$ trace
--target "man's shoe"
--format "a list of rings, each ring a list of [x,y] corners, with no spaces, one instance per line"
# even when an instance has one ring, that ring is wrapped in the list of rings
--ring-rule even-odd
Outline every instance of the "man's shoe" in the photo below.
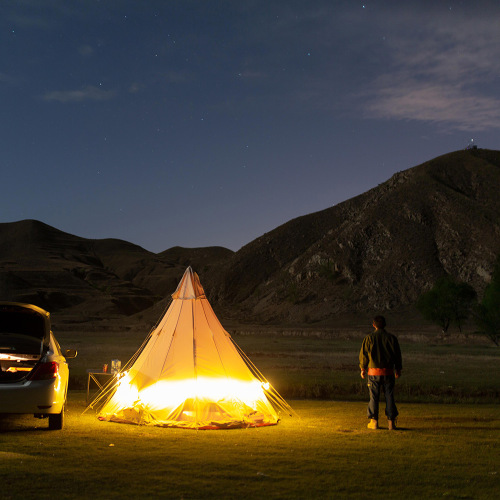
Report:
[[[370,429],[374,430],[378,429],[378,421],[375,419],[370,419],[370,421],[367,426]]]
[[[388,420],[388,430],[397,430],[396,421],[397,420]]]

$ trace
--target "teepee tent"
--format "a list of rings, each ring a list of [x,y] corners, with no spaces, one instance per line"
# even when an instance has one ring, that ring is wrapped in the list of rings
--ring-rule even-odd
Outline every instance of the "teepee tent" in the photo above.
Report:
[[[205,429],[260,426],[277,424],[279,419],[275,407],[290,410],[289,406],[269,384],[234,342],[218,320],[206,297],[197,275],[188,267],[172,297],[172,301],[166,312],[146,339],[141,348],[120,373],[114,384],[108,387],[98,398],[106,401],[99,414],[101,420],[138,424],[151,424],[160,426]]]

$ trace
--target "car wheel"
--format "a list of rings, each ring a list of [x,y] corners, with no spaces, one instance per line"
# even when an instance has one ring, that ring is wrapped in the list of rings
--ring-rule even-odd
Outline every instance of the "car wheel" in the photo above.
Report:
[[[63,428],[64,420],[64,406],[59,414],[50,414],[48,417],[49,423],[49,427],[48,425],[49,430],[60,430]]]

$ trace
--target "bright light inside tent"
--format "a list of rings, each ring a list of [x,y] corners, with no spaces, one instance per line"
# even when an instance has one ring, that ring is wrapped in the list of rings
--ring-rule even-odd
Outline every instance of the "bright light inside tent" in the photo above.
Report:
[[[125,376],[119,383],[114,399],[125,407],[132,407],[139,402],[142,406],[154,411],[163,408],[176,408],[188,399],[206,400],[214,402],[227,401],[240,401],[254,408],[258,402],[266,399],[265,392],[269,387],[269,383],[263,383],[257,380],[249,381],[244,381],[228,378],[214,378],[200,377],[196,379],[190,379],[174,381],[161,380],[139,391],[130,384],[129,378]]]
[[[121,379],[120,379],[116,387],[115,397],[120,403],[126,407],[133,407],[139,398],[139,393],[136,387],[130,384],[130,378],[127,372]]]

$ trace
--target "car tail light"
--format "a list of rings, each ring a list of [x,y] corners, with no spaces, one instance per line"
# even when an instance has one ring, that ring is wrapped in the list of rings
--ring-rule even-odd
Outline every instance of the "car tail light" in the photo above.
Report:
[[[30,380],[46,380],[56,378],[58,373],[59,368],[59,364],[56,362],[49,362],[45,363],[42,363],[35,367],[31,373],[29,377]]]

